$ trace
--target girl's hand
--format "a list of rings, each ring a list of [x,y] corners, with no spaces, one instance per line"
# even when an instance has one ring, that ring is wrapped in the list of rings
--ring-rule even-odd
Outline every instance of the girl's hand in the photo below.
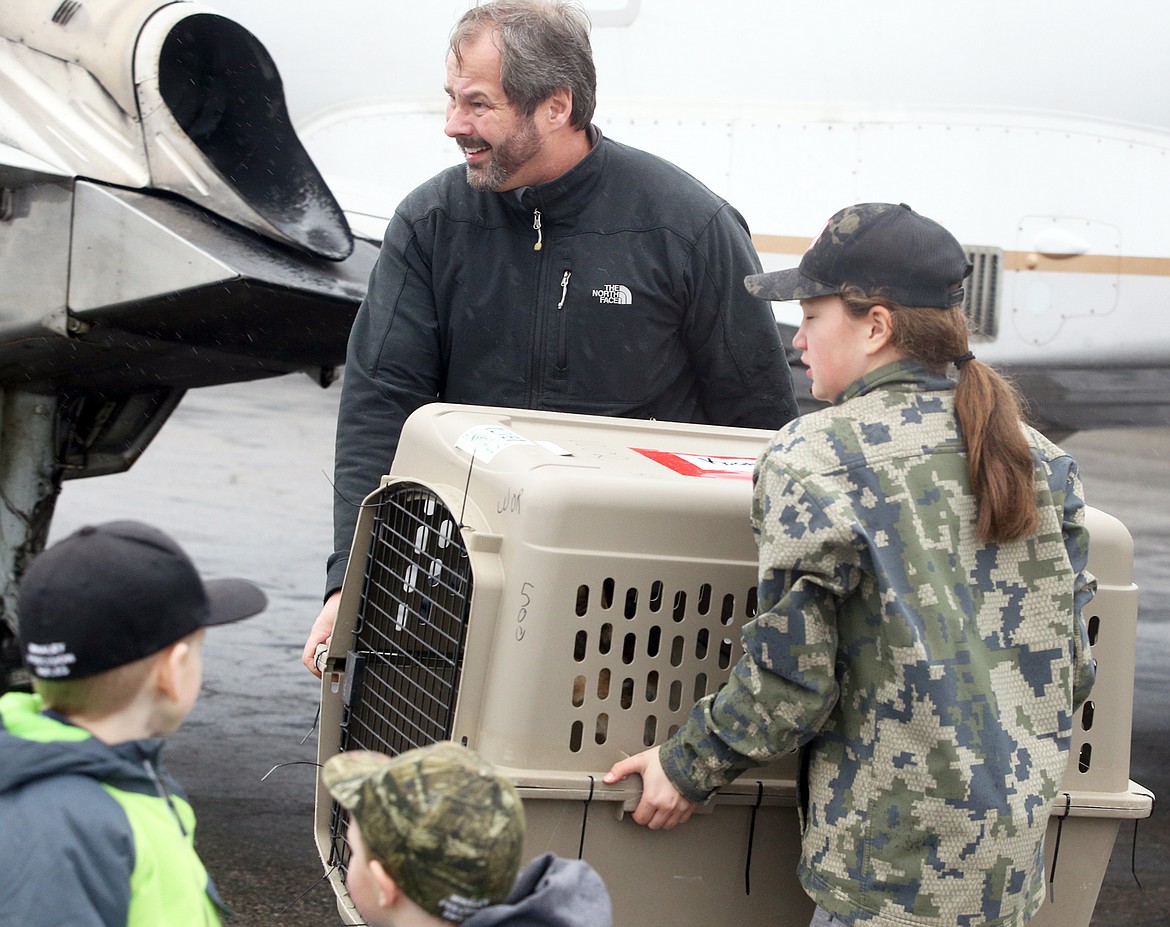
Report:
[[[630,774],[637,773],[642,777],[643,789],[641,798],[633,814],[634,821],[651,829],[671,829],[686,822],[698,805],[682,796],[666,775],[660,763],[657,746],[615,763],[603,780],[607,784],[617,783]]]

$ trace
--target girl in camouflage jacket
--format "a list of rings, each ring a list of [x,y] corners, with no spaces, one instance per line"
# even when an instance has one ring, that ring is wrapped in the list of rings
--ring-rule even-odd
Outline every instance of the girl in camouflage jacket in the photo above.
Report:
[[[614,765],[608,783],[637,771],[645,787],[634,820],[657,829],[681,824],[714,789],[786,752],[801,749],[802,885],[819,906],[813,923],[986,927],[1024,925],[1044,899],[1043,842],[1049,811],[1066,767],[1075,711],[1088,695],[1094,676],[1081,609],[1093,594],[1081,485],[1075,461],[1021,420],[1016,397],[1005,380],[970,354],[961,302],[968,262],[963,248],[945,229],[902,205],[862,204],[837,212],[797,268],[747,278],[748,289],[766,299],[800,299],[804,318],[795,339],[817,398],[834,403],[784,426],[756,463],[752,518],[759,554],[759,614],[743,631],[744,654],[724,688],[696,704],[688,721],[667,743]]]

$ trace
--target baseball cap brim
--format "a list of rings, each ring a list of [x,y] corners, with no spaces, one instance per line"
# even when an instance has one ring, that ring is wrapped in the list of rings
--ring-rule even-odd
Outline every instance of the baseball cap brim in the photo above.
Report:
[[[203,584],[208,601],[208,617],[201,623],[207,626],[226,624],[247,618],[264,610],[267,605],[267,598],[263,591],[252,582],[241,579],[228,578],[224,579],[203,580]]]
[[[342,752],[328,759],[322,768],[322,779],[331,795],[348,811],[353,811],[359,799],[362,787],[369,778],[386,767],[391,761],[390,757],[376,752],[359,750]]]
[[[804,275],[798,267],[783,270],[747,276],[744,281],[745,286],[752,295],[770,301],[783,301],[807,299],[839,294],[841,290],[839,286],[822,283]]]

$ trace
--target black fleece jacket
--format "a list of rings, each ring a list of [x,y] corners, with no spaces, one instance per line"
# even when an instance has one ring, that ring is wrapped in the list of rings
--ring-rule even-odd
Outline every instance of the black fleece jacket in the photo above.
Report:
[[[688,174],[660,158],[602,137],[592,129],[596,142],[587,157],[555,181],[506,193],[477,191],[467,183],[463,165],[447,169],[409,194],[393,216],[349,340],[337,431],[335,474],[335,552],[329,562],[327,592],[340,587],[360,502],[390,469],[405,418],[431,400],[777,430],[797,414],[791,376],[769,304],[748,294],[742,280],[761,266],[740,213]]]

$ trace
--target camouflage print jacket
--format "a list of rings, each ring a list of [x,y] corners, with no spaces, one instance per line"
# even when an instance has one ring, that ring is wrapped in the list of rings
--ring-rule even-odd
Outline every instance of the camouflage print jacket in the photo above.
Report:
[[[818,904],[851,922],[875,925],[1022,925],[1044,898],[1043,841],[1048,813],[1065,770],[1075,709],[1087,696],[1094,677],[1081,610],[1096,589],[1085,569],[1089,547],[1076,462],[1030,428],[1041,517],[1039,533],[1025,540],[992,545],[978,540],[966,458],[953,411],[954,382],[905,361],[874,371],[847,389],[840,404],[799,418],[781,430],[757,463],[752,517],[759,553],[759,614],[743,631],[744,654],[722,691],[699,702],[685,726],[659,751],[666,773],[685,796],[698,801],[747,769],[804,746],[801,882]]]

